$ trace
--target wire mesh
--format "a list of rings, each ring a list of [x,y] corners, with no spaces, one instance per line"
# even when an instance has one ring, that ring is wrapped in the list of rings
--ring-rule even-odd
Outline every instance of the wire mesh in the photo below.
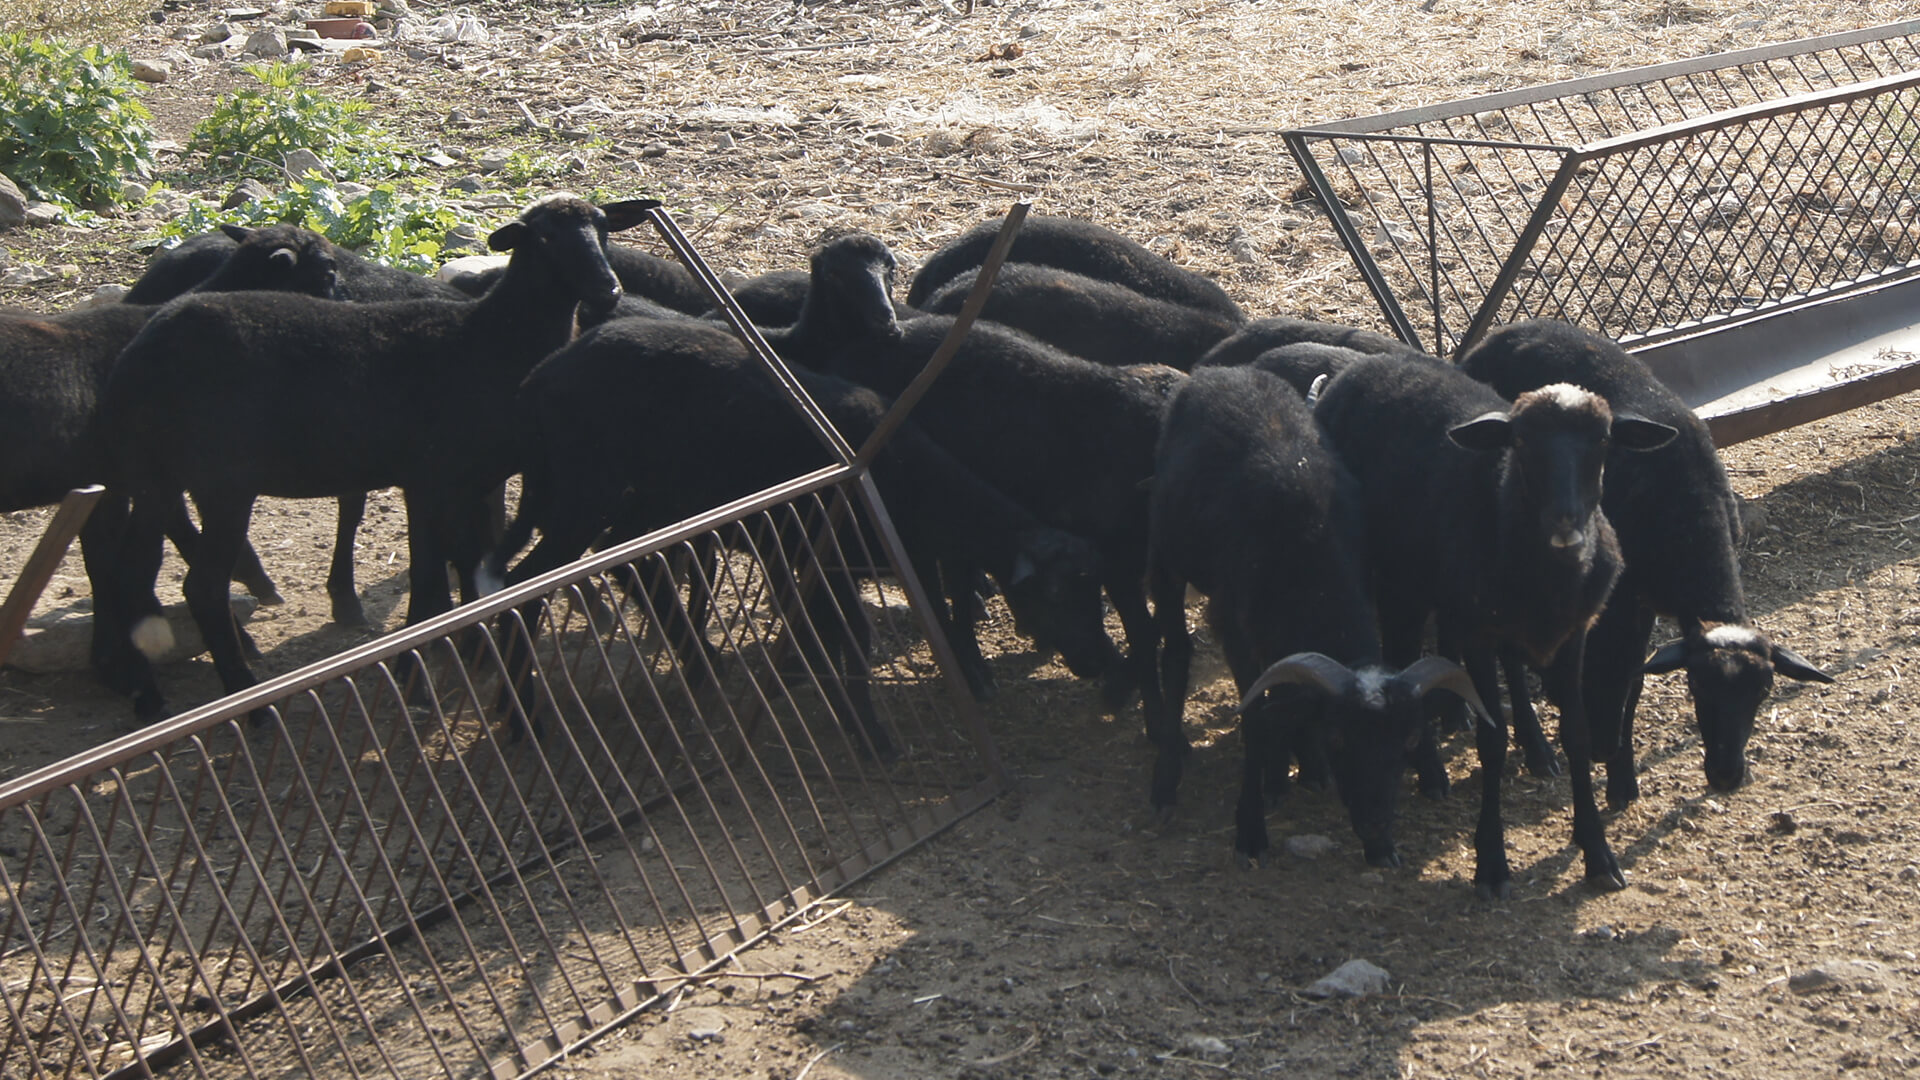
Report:
[[[1911,276],[1920,264],[1920,236],[1910,230],[1918,190],[1920,20],[1291,131],[1285,139],[1396,333],[1441,355],[1456,354],[1492,325],[1528,317],[1555,317],[1589,326],[1631,345],[1669,339]]]
[[[885,550],[885,515],[860,471],[837,466],[549,574],[445,616],[0,787],[0,1072],[10,1077],[139,1076],[167,1067],[194,1076],[504,1077],[525,1075],[648,1004],[992,797],[1003,781],[979,720],[943,687],[927,624]]]

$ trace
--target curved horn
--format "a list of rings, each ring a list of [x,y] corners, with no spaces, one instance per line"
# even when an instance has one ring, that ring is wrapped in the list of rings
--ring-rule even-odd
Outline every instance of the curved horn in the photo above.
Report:
[[[268,261],[274,266],[286,269],[290,269],[298,264],[298,255],[292,248],[282,247],[276,249],[270,253]]]
[[[1253,705],[1268,688],[1284,684],[1301,684],[1317,689],[1331,697],[1342,697],[1350,692],[1356,681],[1354,673],[1343,664],[1323,654],[1315,652],[1301,652],[1281,659],[1266,669],[1252,684],[1236,712],[1244,712]]]
[[[1417,699],[1436,689],[1445,689],[1459,696],[1488,726],[1494,726],[1495,722],[1474,686],[1471,678],[1464,668],[1450,660],[1436,656],[1427,656],[1417,660],[1392,678],[1390,682],[1410,690]]]

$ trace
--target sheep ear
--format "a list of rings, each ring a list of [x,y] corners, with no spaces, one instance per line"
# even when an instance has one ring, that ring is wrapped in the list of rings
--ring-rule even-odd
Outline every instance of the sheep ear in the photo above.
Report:
[[[1015,587],[1036,576],[1038,570],[1034,560],[1025,550],[1016,553],[1009,578],[1007,583],[1009,587]]]
[[[1448,438],[1462,448],[1477,451],[1497,451],[1505,448],[1511,444],[1511,425],[1507,413],[1491,412],[1448,430]]]
[[[1835,680],[1831,677],[1791,649],[1777,643],[1772,646],[1771,659],[1776,672],[1801,681],[1809,681],[1832,684]]]
[[[1646,674],[1659,674],[1670,673],[1684,666],[1688,651],[1687,642],[1683,639],[1666,644],[1656,651],[1643,665],[1642,672]]]
[[[496,229],[488,238],[488,249],[495,251],[511,251],[528,238],[529,230],[525,223],[516,219]]]
[[[622,231],[646,222],[650,211],[658,208],[662,205],[659,200],[647,199],[634,199],[605,204],[599,207],[608,219],[608,231],[613,232]]]
[[[244,243],[251,237],[253,230],[240,225],[229,223],[224,223],[218,226],[224,234],[237,243]]]
[[[1667,445],[1678,435],[1677,429],[1669,425],[1630,414],[1619,414],[1614,417],[1611,429],[1611,437],[1617,445],[1632,451],[1651,451]]]

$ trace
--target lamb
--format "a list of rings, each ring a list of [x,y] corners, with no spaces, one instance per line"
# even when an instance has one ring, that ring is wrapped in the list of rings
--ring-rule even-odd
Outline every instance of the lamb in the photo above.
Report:
[[[1007,260],[1051,266],[1130,288],[1141,295],[1215,312],[1235,322],[1244,322],[1244,315],[1221,287],[1207,277],[1179,267],[1136,242],[1095,223],[1067,217],[1035,215],[1025,220],[1007,255]],[[997,218],[978,224],[928,258],[917,273],[905,298],[910,306],[921,310],[932,295],[966,270],[981,266],[1003,223]]]
[[[1544,670],[1563,708],[1560,734],[1572,777],[1575,840],[1584,853],[1587,880],[1602,887],[1621,888],[1626,882],[1607,843],[1592,792],[1590,735],[1579,692],[1585,635],[1622,571],[1613,528],[1600,508],[1602,468],[1609,447],[1653,451],[1675,437],[1674,427],[1627,413],[1615,415],[1599,394],[1560,382],[1521,395],[1510,404],[1485,385],[1449,366],[1382,355],[1355,363],[1328,382],[1314,414],[1363,489],[1369,552],[1377,576],[1383,651],[1390,663],[1403,664],[1415,657],[1429,611],[1461,647],[1481,699],[1496,700],[1495,648],[1511,645]],[[1476,837],[1476,891],[1484,898],[1505,897],[1512,887],[1499,804],[1507,735],[1503,721],[1475,725],[1483,795]]]
[[[518,449],[511,435],[515,390],[529,369],[572,336],[576,305],[609,308],[622,293],[605,256],[606,233],[641,223],[649,203],[623,201],[601,208],[567,195],[539,200],[489,238],[490,247],[515,253],[500,283],[478,302],[426,300],[348,306],[270,292],[182,297],[159,314],[129,343],[101,395],[100,416],[111,441],[113,473],[135,501],[119,561],[121,597],[134,597],[153,580],[159,510],[185,490],[193,494],[202,512],[203,534],[183,589],[228,693],[253,685],[225,605],[226,580],[246,533],[253,501],[261,494],[318,498],[399,485],[408,503],[411,590],[408,619],[415,623],[450,607],[444,565],[450,561],[469,575],[485,552],[485,494],[518,468]],[[136,715],[151,720],[164,706],[150,669],[141,672]],[[329,452],[315,454],[314,439],[327,438]]]
[[[1158,362],[1184,371],[1240,325],[1240,321],[1217,311],[1149,297],[1124,286],[1050,266],[1010,262],[1000,267],[981,317],[1025,332],[1068,353],[1111,366]],[[927,299],[922,309],[930,314],[957,315],[979,273],[977,268],[959,274]]]
[[[1145,598],[1147,499],[1144,483],[1152,476],[1154,447],[1167,397],[1185,374],[1156,364],[1115,369],[1075,357],[993,323],[978,323],[912,415],[923,432],[955,458],[1048,524],[1087,539],[1101,552],[1101,580],[1122,622],[1129,645],[1125,665],[1107,664],[1106,701],[1118,709],[1153,673],[1154,629]],[[799,323],[767,338],[790,361],[843,377],[895,396],[915,378],[946,336],[954,320],[933,315],[897,322],[890,296],[894,258],[878,238],[855,234],[836,239],[814,254],[808,304]],[[942,578],[956,603],[955,626],[963,643],[972,640],[972,605],[959,593],[972,591],[972,568],[942,564]]]
[[[1370,865],[1400,866],[1393,838],[1394,807],[1408,752],[1426,729],[1421,699],[1444,688],[1485,712],[1464,669],[1434,656],[1397,671],[1383,665],[1367,567],[1360,490],[1331,449],[1300,395],[1272,375],[1248,367],[1200,369],[1173,394],[1159,439],[1151,503],[1151,580],[1156,619],[1164,642],[1159,687],[1148,692],[1148,729],[1157,749],[1152,802],[1169,807],[1188,745],[1181,726],[1191,651],[1183,599],[1189,584],[1209,597],[1207,614],[1243,697],[1244,775],[1236,814],[1235,849],[1250,864],[1268,850],[1263,775],[1285,790],[1285,732],[1312,725],[1320,738],[1305,738],[1308,748],[1325,744],[1337,786]],[[1257,704],[1264,689],[1291,684],[1295,691],[1263,708]]]
[[[1710,787],[1723,792],[1738,789],[1749,776],[1745,755],[1757,712],[1778,673],[1799,680],[1833,682],[1830,676],[1753,626],[1745,604],[1737,556],[1741,527],[1738,504],[1704,423],[1640,361],[1608,338],[1559,321],[1540,319],[1502,327],[1476,345],[1461,361],[1462,370],[1509,395],[1549,383],[1574,382],[1602,396],[1614,410],[1666,423],[1680,435],[1655,453],[1612,452],[1602,506],[1613,525],[1627,566],[1612,599],[1589,635],[1583,672],[1584,708],[1592,727],[1597,755],[1607,761],[1607,802],[1620,809],[1639,795],[1630,737],[1643,675],[1687,669]],[[1646,658],[1655,615],[1666,615],[1678,621],[1683,637]],[[1525,683],[1514,686],[1518,714]]]
[[[488,566],[496,573],[538,526],[543,539],[512,572],[516,582],[572,560],[608,528],[614,541],[636,536],[833,463],[824,445],[735,336],[706,325],[636,319],[611,322],[590,331],[534,368],[521,390],[522,440],[529,450],[522,509]],[[1019,625],[1043,648],[1058,648],[1074,667],[1098,667],[1111,647],[1101,626],[1097,553],[1085,541],[1047,526],[952,459],[908,424],[874,463],[874,478],[917,573],[929,587],[937,584],[936,559],[981,563],[1000,582]],[[887,406],[881,396],[842,380],[802,369],[795,376],[845,437],[859,444],[871,433]],[[983,693],[989,673],[976,645],[950,634],[970,688]],[[619,424],[580,424],[581,411],[608,399],[624,402]],[[848,642],[842,664],[864,663],[865,643]],[[697,443],[706,449],[691,458],[679,451]],[[663,476],[658,462],[672,458],[676,466]],[[842,610],[857,610],[848,596]],[[857,715],[872,715],[856,701]]]
[[[1216,344],[1195,363],[1195,367],[1244,365],[1271,349],[1302,343],[1314,343],[1345,348],[1365,354],[1400,354],[1423,355],[1419,350],[1396,339],[1376,332],[1343,325],[1288,317],[1269,317],[1246,322],[1234,333]]]

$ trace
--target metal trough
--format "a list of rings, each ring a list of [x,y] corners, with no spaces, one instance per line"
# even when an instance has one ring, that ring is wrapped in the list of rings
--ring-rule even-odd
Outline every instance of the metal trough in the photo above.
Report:
[[[1285,141],[1396,334],[1437,354],[1457,357],[1495,325],[1530,317],[1557,317],[1607,333],[1638,353],[1706,419],[1722,446],[1920,387],[1920,318],[1914,318],[1920,245],[1920,19],[1289,131]]]

